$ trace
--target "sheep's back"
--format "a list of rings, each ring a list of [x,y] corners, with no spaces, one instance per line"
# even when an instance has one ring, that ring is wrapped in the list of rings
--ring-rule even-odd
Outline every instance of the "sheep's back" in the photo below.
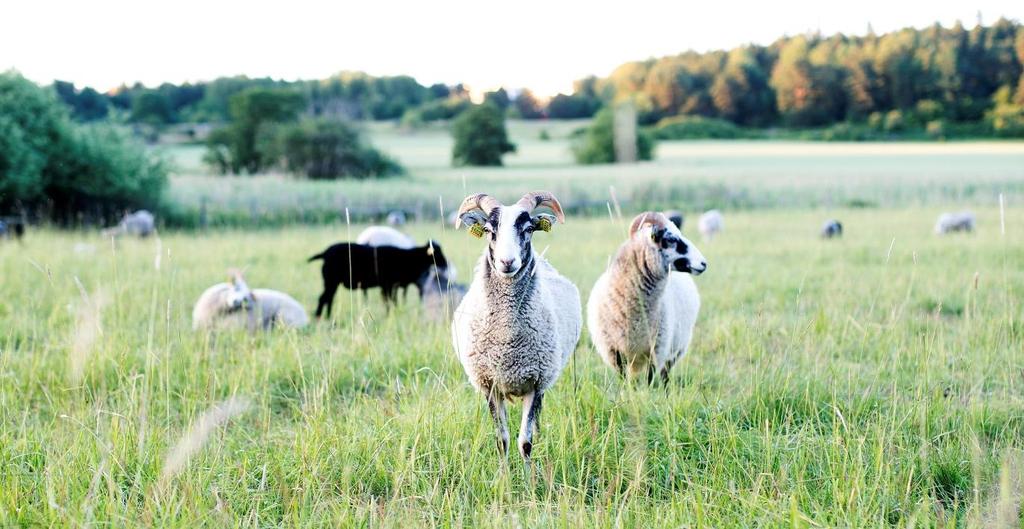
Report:
[[[195,303],[192,314],[193,326],[194,329],[211,326],[221,310],[223,306],[224,295],[228,293],[232,288],[230,284],[226,283],[219,283],[210,287],[203,292]]]
[[[270,317],[279,323],[289,327],[298,328],[306,326],[309,322],[309,316],[302,305],[288,294],[279,291],[268,289],[254,289],[253,294],[263,313],[264,318]]]

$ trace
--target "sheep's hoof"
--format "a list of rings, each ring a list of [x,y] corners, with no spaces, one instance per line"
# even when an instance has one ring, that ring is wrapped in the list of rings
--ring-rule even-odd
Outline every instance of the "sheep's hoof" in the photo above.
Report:
[[[526,441],[520,444],[520,449],[522,457],[528,461],[530,459],[532,451],[532,442]]]

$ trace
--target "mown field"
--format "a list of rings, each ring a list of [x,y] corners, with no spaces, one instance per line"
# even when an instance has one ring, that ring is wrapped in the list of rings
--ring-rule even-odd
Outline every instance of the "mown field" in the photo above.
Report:
[[[519,197],[524,189],[550,189],[573,214],[606,215],[612,191],[624,209],[671,208],[702,211],[713,207],[728,209],[872,207],[973,203],[994,204],[1000,192],[1010,201],[1024,200],[1024,142],[887,143],[811,143],[776,141],[667,141],[658,143],[656,160],[628,166],[575,166],[570,151],[569,133],[585,122],[510,122],[509,131],[518,153],[505,157],[505,168],[451,168],[451,135],[440,126],[409,133],[384,122],[367,126],[371,142],[399,160],[409,172],[406,177],[373,181],[310,182],[276,174],[227,178],[211,176],[201,162],[202,146],[164,148],[177,167],[168,195],[168,222],[184,227],[197,226],[204,209],[208,225],[245,226],[344,222],[346,207],[352,219],[367,220],[382,218],[389,209],[403,209],[420,219],[435,220],[440,209],[451,210],[467,194],[482,189],[507,199]],[[539,139],[544,130],[551,140]]]
[[[727,232],[711,244],[699,244],[711,268],[697,280],[704,302],[690,354],[674,369],[668,390],[622,382],[600,363],[585,334],[568,369],[547,396],[531,475],[515,454],[505,466],[495,454],[492,425],[483,398],[473,392],[450,345],[447,317],[424,314],[411,297],[395,311],[385,312],[376,293],[364,298],[341,290],[334,319],[303,330],[250,337],[242,333],[198,334],[190,331],[190,305],[204,288],[223,279],[227,267],[245,267],[250,285],[287,290],[311,310],[320,291],[318,269],[304,258],[360,229],[342,224],[243,231],[164,232],[159,240],[110,242],[91,232],[32,231],[22,245],[0,245],[0,526],[345,527],[1020,527],[1024,441],[1024,212],[1011,200],[1002,220],[997,204],[978,200],[979,228],[975,235],[938,237],[930,233],[939,205],[875,209],[779,209],[727,212]],[[629,223],[624,219],[570,217],[567,224],[534,240],[550,261],[579,286],[584,300]],[[409,227],[416,238],[436,237],[467,281],[481,242],[432,222]],[[816,230],[826,214],[842,218],[848,231],[841,242],[816,239]]]

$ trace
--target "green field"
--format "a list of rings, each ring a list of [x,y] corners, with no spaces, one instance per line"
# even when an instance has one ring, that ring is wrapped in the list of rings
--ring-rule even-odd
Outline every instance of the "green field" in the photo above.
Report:
[[[1024,213],[1008,208],[1002,235],[998,206],[980,207],[977,234],[939,238],[930,232],[938,207],[831,211],[846,222],[846,238],[828,243],[815,238],[821,211],[763,210],[728,215],[725,235],[701,246],[711,269],[697,280],[704,302],[690,354],[674,369],[669,390],[622,383],[599,361],[586,336],[547,399],[531,478],[515,453],[504,466],[494,451],[492,424],[483,398],[472,391],[450,344],[447,318],[433,324],[412,299],[388,314],[378,299],[340,291],[334,319],[304,330],[251,337],[239,332],[211,336],[190,331],[190,306],[204,288],[223,279],[226,268],[245,265],[250,285],[287,290],[311,309],[319,292],[318,268],[303,259],[360,226],[163,234],[161,241],[123,241],[114,247],[91,232],[32,232],[23,245],[0,245],[0,526],[233,526],[746,527],[1018,527],[1024,448],[1024,306]],[[566,225],[535,239],[538,248],[586,294],[624,233],[627,220],[569,218]],[[418,238],[436,237],[466,280],[481,243],[463,234],[420,223],[409,230]],[[233,419],[203,432],[202,415],[228,400]],[[195,450],[191,459],[168,455],[181,443]]]
[[[519,152],[505,157],[505,168],[450,168],[451,137],[441,126],[409,133],[386,123],[370,124],[368,130],[372,142],[401,161],[409,171],[405,178],[374,181],[309,182],[278,174],[230,178],[210,176],[201,163],[202,146],[165,148],[177,167],[168,195],[170,224],[195,227],[205,203],[209,224],[239,226],[344,222],[346,207],[352,219],[371,220],[399,207],[425,221],[438,219],[441,206],[448,212],[468,193],[485,190],[507,200],[519,197],[524,189],[550,189],[573,214],[606,215],[612,187],[622,208],[636,211],[649,208],[677,208],[693,212],[716,207],[724,209],[882,207],[941,204],[956,207],[964,204],[992,206],[1001,192],[1011,201],[1024,199],[1024,142],[891,143],[812,143],[769,141],[679,141],[658,143],[656,161],[624,166],[576,166],[570,156],[568,134],[583,122],[509,122],[509,130]],[[549,131],[550,141],[539,140],[541,130]]]

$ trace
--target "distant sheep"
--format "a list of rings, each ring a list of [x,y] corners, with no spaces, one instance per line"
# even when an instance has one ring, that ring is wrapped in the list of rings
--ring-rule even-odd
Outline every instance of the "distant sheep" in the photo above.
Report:
[[[126,214],[119,223],[119,224],[103,231],[103,235],[107,237],[111,237],[123,235],[128,235],[146,238],[156,232],[155,218],[153,214],[146,210],[139,210],[133,213]]]
[[[821,237],[827,239],[843,237],[843,226],[837,219],[830,219],[824,223],[821,229],[820,234]]]
[[[12,237],[20,241],[23,237],[25,232],[25,227],[24,222],[19,219],[0,219],[0,239],[4,239]]]
[[[682,231],[685,218],[682,212],[677,210],[669,210],[664,212],[663,212],[666,218],[671,222],[681,231]]]
[[[319,299],[315,315],[319,317],[325,312],[330,317],[334,297],[339,284],[351,289],[366,289],[380,287],[386,305],[395,302],[395,290],[416,283],[433,265],[444,270],[449,266],[440,246],[431,240],[427,245],[405,249],[388,246],[374,247],[360,244],[338,243],[311,257],[308,261],[323,260],[322,271],[324,290]]]
[[[239,271],[231,271],[229,282],[213,285],[201,294],[193,309],[193,329],[198,330],[206,329],[247,328],[251,331],[258,329],[268,330],[276,326],[288,328],[302,328],[308,324],[309,318],[304,308],[293,298],[282,292],[268,289],[250,289]]]
[[[698,229],[704,240],[711,241],[715,236],[723,231],[724,227],[724,219],[722,213],[716,209],[712,209],[702,214],[698,221]]]
[[[405,212],[400,210],[396,210],[388,213],[386,219],[386,223],[391,226],[400,226],[405,225],[407,221],[407,217]]]
[[[437,321],[450,317],[453,311],[460,303],[467,291],[467,285],[456,283],[450,273],[436,267],[432,267],[418,282],[420,290],[421,303],[428,318]]]
[[[970,211],[961,211],[959,212],[950,212],[942,213],[938,218],[934,229],[935,233],[941,235],[956,232],[973,232],[976,224],[976,218],[974,213]]]
[[[382,246],[391,246],[406,249],[415,247],[416,245],[413,239],[407,235],[391,227],[385,226],[371,226],[361,231],[356,240],[357,244],[377,247]]]

